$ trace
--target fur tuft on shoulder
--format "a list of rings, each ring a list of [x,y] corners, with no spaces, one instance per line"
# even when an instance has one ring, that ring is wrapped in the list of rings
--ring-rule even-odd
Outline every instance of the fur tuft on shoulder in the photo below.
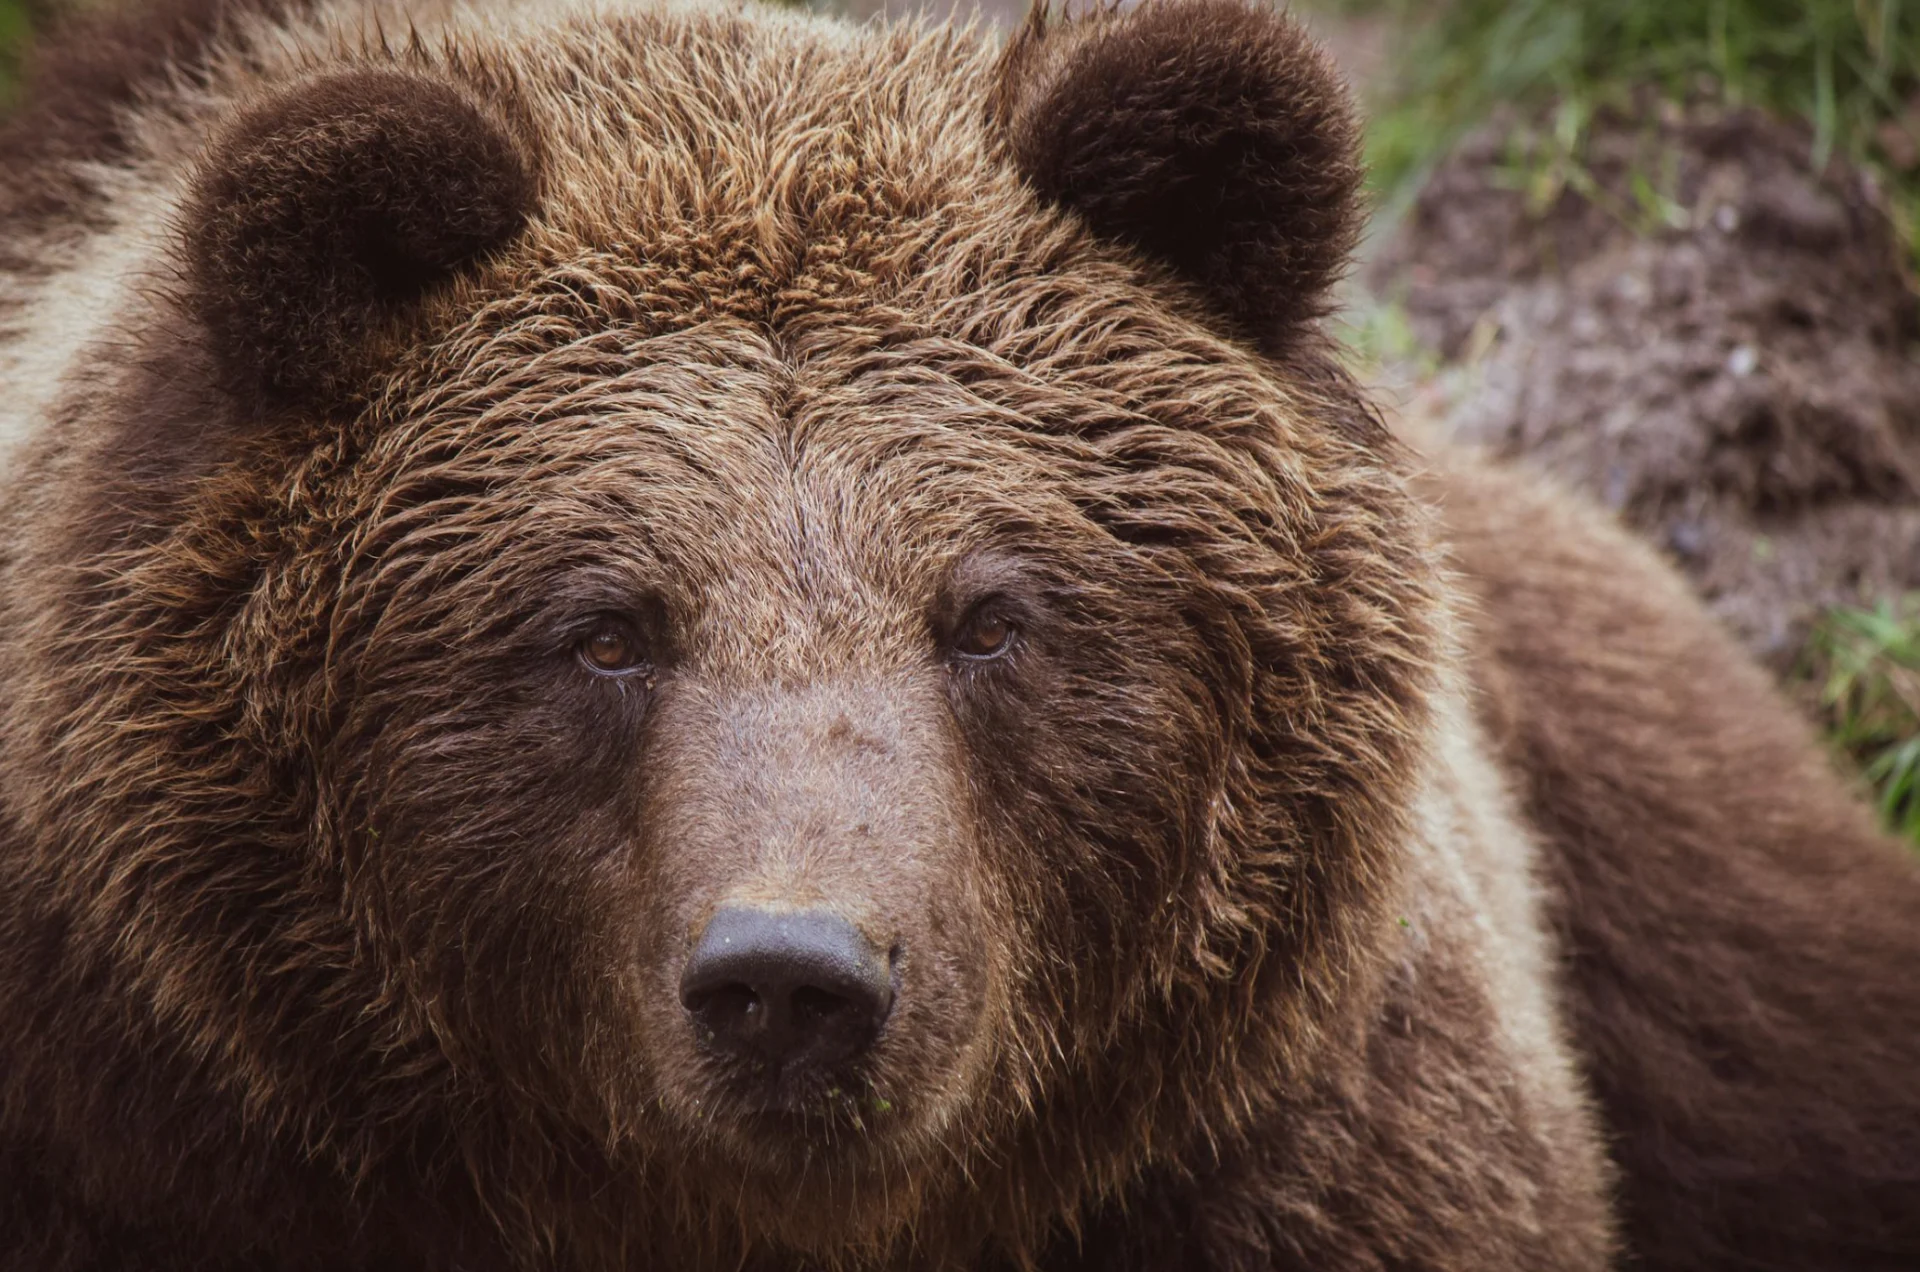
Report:
[[[1286,344],[1289,334],[1326,311],[1328,288],[1345,266],[1361,224],[1358,132],[1348,93],[1331,63],[1301,27],[1288,17],[1231,0],[1151,0],[1128,12],[1108,8],[1062,20],[1042,6],[1010,44],[1003,62],[995,112],[1020,171],[1043,197],[1079,211],[1096,231],[1134,245],[1196,283],[1234,326],[1268,347]]]

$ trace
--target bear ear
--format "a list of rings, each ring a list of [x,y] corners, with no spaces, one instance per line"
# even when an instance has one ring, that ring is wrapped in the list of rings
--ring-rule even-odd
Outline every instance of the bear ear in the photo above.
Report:
[[[199,166],[183,215],[186,304],[205,330],[222,388],[261,404],[326,410],[341,404],[370,373],[368,344],[378,328],[459,267],[514,235],[534,205],[537,184],[529,161],[503,124],[450,85],[409,72],[371,69],[334,73],[307,80],[249,109],[208,149]]]
[[[1003,56],[993,109],[1021,174],[1043,198],[1077,210],[1094,230],[1156,257],[1201,288],[1236,330],[1271,349],[1327,309],[1329,288],[1346,265],[1361,224],[1358,130],[1345,84],[1324,53],[1291,18],[1230,0],[1148,0],[1131,11],[1102,10],[1061,21],[1039,6]]]

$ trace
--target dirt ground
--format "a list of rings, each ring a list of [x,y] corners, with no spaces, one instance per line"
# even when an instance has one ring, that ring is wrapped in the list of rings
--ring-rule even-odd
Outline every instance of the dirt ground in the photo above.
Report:
[[[1753,113],[1666,109],[1598,123],[1583,165],[1594,181],[1586,196],[1568,186],[1541,211],[1522,189],[1547,169],[1514,156],[1511,126],[1491,128],[1445,163],[1403,222],[1379,243],[1361,281],[1374,298],[1401,306],[1413,335],[1441,361],[1401,381],[1408,411],[1451,434],[1548,471],[1604,502],[1667,551],[1695,580],[1715,609],[1763,658],[1783,670],[1798,656],[1809,620],[1823,607],[1920,587],[1920,319],[1891,230],[1870,181],[1837,162],[1816,174],[1804,132]]]

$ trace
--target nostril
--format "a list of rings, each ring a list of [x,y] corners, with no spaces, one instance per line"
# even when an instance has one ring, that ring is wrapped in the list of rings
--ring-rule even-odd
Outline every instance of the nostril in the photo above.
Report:
[[[728,984],[716,988],[683,992],[682,1001],[687,1010],[713,1030],[752,1024],[765,1015],[759,995],[745,984]]]
[[[821,1022],[835,1016],[855,1009],[855,1004],[843,996],[810,986],[803,986],[794,990],[790,997],[790,1010],[796,1022]]]

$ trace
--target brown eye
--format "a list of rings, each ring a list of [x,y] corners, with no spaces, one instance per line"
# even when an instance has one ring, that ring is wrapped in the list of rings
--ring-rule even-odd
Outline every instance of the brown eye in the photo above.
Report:
[[[1005,618],[990,611],[977,614],[969,619],[956,635],[953,643],[956,651],[969,658],[990,658],[1004,652],[1011,642],[1015,630],[1013,624]]]
[[[593,670],[605,673],[616,673],[637,668],[643,661],[638,642],[632,631],[623,624],[612,622],[605,622],[597,626],[582,639],[578,648],[582,660]]]

